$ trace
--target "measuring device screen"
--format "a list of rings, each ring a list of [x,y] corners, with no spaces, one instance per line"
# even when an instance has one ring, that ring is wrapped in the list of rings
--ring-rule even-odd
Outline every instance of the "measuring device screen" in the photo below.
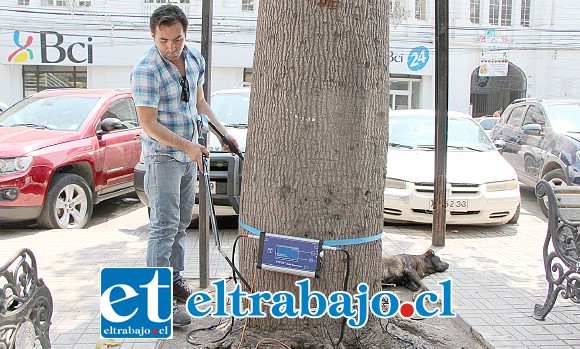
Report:
[[[257,267],[261,269],[316,278],[320,268],[320,261],[322,254],[322,241],[318,240],[266,233],[262,232],[260,238],[259,253]]]

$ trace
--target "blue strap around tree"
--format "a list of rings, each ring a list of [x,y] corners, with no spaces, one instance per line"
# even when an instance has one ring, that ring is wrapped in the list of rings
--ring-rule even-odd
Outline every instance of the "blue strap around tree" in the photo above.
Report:
[[[361,244],[378,240],[380,239],[383,233],[382,232],[376,235],[362,238],[354,238],[334,240],[323,240],[323,246],[331,246],[329,247],[352,245]],[[239,226],[243,229],[255,235],[260,235],[261,231],[244,223],[240,218],[239,220]]]

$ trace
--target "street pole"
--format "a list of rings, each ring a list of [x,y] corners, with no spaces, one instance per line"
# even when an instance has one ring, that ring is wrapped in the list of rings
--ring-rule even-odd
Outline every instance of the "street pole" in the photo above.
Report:
[[[200,180],[199,197],[199,262],[200,288],[207,288],[209,284],[209,217],[208,213],[210,209],[207,205],[207,197],[209,189],[206,187],[205,182]],[[205,81],[203,88],[206,101],[210,104],[211,82],[211,59],[212,37],[213,0],[202,0],[202,21],[201,44],[201,52],[206,62],[204,75]],[[204,147],[209,143],[210,132],[207,132]]]
[[[449,56],[449,0],[436,0],[435,5],[435,112],[435,167],[434,190],[434,200],[432,242],[433,246],[443,247],[445,243],[446,211],[446,169],[447,160],[448,90]]]

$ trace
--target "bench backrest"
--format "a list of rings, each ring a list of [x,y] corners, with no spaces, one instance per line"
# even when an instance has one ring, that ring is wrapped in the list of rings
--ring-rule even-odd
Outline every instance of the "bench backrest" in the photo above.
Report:
[[[556,200],[556,203],[559,209],[561,216],[572,222],[580,222],[580,186],[559,186],[553,189]]]

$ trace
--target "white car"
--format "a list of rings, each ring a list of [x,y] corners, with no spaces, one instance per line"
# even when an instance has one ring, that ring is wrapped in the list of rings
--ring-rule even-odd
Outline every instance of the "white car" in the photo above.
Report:
[[[502,117],[485,116],[487,117],[480,117],[475,119],[481,126],[488,135],[490,135],[490,133],[493,128],[501,118]]]
[[[2,102],[0,102],[0,113],[1,113],[8,108],[8,105]]]
[[[449,111],[448,117],[447,187],[446,192],[447,207],[446,224],[494,224],[517,223],[520,213],[520,198],[519,183],[514,169],[499,153],[481,127],[467,114]],[[389,144],[387,166],[387,178],[384,193],[384,221],[433,223],[434,171],[435,171],[434,156],[435,123],[434,110],[400,110],[390,112],[389,129]]]

